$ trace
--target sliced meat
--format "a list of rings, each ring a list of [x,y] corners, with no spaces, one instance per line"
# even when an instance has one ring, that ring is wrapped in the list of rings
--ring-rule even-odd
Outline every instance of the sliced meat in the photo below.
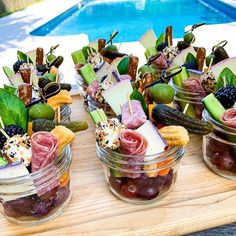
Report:
[[[58,154],[58,140],[49,132],[42,131],[40,132],[34,133],[31,138],[32,159],[32,172],[35,172],[45,167],[57,158]]]
[[[121,151],[123,154],[130,155],[144,155],[146,152],[148,144],[148,142],[144,136],[137,132],[129,129],[126,129],[120,133],[120,141]]]
[[[99,89],[99,82],[98,80],[94,80],[94,82],[93,80],[89,86],[88,86],[86,91],[87,95],[92,96],[90,97],[94,98]]]
[[[122,107],[122,122],[127,128],[131,129],[135,129],[137,128],[146,122],[146,116],[144,112],[141,104],[140,101],[136,100],[131,100],[130,102],[132,109],[132,111],[131,111],[129,106],[129,102],[126,102]]]
[[[236,128],[236,108],[232,108],[227,110],[226,110],[223,115],[222,114],[221,120],[225,125],[233,128]]]

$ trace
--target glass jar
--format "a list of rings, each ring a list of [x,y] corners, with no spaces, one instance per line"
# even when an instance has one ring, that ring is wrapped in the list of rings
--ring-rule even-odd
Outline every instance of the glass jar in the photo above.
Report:
[[[16,223],[24,225],[35,225],[52,219],[60,214],[65,209],[69,202],[71,197],[70,176],[71,154],[69,146],[67,146],[59,157],[44,168],[34,173],[12,178],[0,178],[0,189],[1,211],[5,216],[8,219]]]
[[[146,204],[153,203],[160,200],[170,192],[176,181],[179,164],[185,152],[183,147],[173,147],[164,152],[153,155],[145,156],[132,156],[126,155],[110,150],[103,149],[97,145],[96,149],[98,157],[103,164],[106,182],[110,190],[115,196],[124,201],[135,204]]]
[[[87,100],[88,106],[87,108],[88,112],[95,111],[93,110],[99,109],[103,109],[108,118],[112,118],[116,117],[116,115],[108,103],[100,103],[94,100],[92,97],[88,96],[87,95]]]
[[[177,86],[173,83],[170,85],[172,85],[175,91],[174,103],[176,108],[180,111],[183,112],[186,110],[185,114],[191,116],[191,117],[201,119],[202,117],[202,112],[204,109],[204,108],[201,101],[206,96],[205,91],[202,91],[190,92],[187,90],[183,88]]]
[[[217,174],[224,177],[231,179],[236,180],[236,129],[228,127],[214,120],[205,109],[203,112],[203,118],[213,124],[214,129],[211,133],[204,136],[203,139],[203,157],[205,162],[209,168]]]

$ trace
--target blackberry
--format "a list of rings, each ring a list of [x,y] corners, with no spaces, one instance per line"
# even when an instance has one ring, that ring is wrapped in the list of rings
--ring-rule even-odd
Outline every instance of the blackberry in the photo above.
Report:
[[[157,47],[157,51],[162,51],[168,46],[167,43],[160,43]]]
[[[215,95],[216,97],[224,107],[225,108],[227,109],[231,107],[235,104],[236,100],[236,87],[234,86],[225,86],[227,87],[223,87],[219,89]]]
[[[117,118],[121,123],[122,120],[122,115],[118,115]]]
[[[16,61],[13,66],[13,69],[16,74],[18,72],[21,65],[27,62],[25,61]]]
[[[12,124],[5,126],[5,129],[4,129],[7,134],[11,137],[17,134],[24,134],[23,129],[20,127],[16,125]],[[7,139],[1,132],[0,135],[0,149],[2,149]]]
[[[178,41],[177,46],[180,51],[185,49],[189,47],[189,44],[185,43],[187,42],[182,41]]]
[[[191,61],[187,63],[186,63],[181,66],[186,67],[186,69],[189,69],[198,70],[198,66],[196,62],[195,61]]]

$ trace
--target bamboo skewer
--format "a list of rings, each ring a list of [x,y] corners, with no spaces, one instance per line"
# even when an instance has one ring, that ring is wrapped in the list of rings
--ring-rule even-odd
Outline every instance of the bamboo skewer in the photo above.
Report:
[[[1,115],[0,117],[0,123],[3,130],[5,128]]]
[[[11,139],[10,138],[6,132],[1,128],[0,131],[7,139]]]
[[[190,104],[188,102],[185,106],[183,113],[184,115],[186,113]]]
[[[128,93],[127,95],[129,108],[131,115],[133,115],[133,110],[130,98],[130,96]]]

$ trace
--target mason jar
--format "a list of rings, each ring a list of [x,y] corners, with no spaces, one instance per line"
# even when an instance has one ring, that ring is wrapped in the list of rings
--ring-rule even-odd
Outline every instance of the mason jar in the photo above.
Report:
[[[209,168],[217,174],[224,177],[231,179],[236,180],[236,129],[224,125],[224,124],[220,123],[212,118],[208,112],[204,109],[203,114],[204,120],[208,121],[213,124],[214,129],[211,133],[204,136],[203,139],[203,157],[206,164]]]
[[[29,226],[39,224],[52,219],[59,215],[67,206],[71,197],[70,175],[71,157],[71,152],[69,146],[67,146],[59,157],[44,168],[33,173],[13,178],[0,178],[0,187],[1,211],[7,219],[16,223]],[[14,168],[13,166],[8,168]]]
[[[70,117],[72,112],[70,105],[63,105],[65,106],[61,106],[60,109],[60,118],[61,122],[63,122],[70,121]],[[55,118],[54,120],[58,121],[58,109],[56,109],[55,112]]]
[[[183,88],[179,87],[173,83],[171,83],[175,91],[174,102],[175,106],[179,111],[184,112],[185,110],[185,114],[191,116],[191,117],[201,119],[202,117],[202,113],[204,109],[204,108],[201,101],[206,96],[205,91],[199,91],[191,92]]]
[[[81,97],[82,99],[83,97],[85,104],[87,101],[87,94],[86,92],[88,85],[81,75],[78,75],[77,73],[76,78],[76,82],[79,88],[79,93]]]
[[[173,147],[163,152],[152,155],[134,156],[126,155],[110,150],[102,148],[97,144],[96,149],[98,157],[103,164],[106,183],[111,192],[120,199],[126,202],[136,204],[147,204],[157,202],[167,195],[172,189],[176,181],[179,163],[185,152],[184,147]]]

